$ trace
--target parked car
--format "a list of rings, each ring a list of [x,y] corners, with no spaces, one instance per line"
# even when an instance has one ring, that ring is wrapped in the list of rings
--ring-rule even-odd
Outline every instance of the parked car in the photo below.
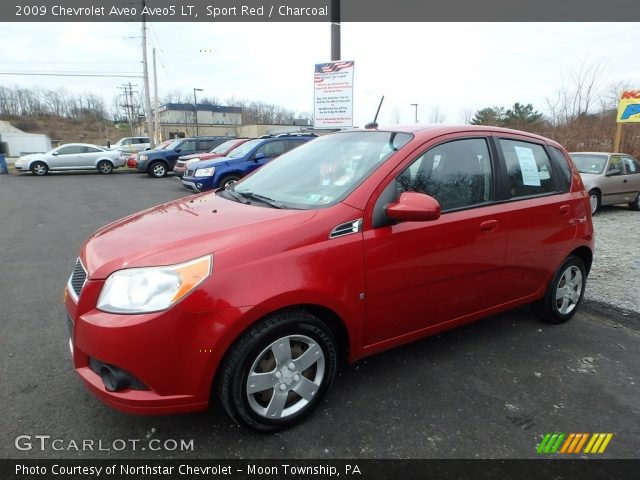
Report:
[[[77,143],[71,143],[62,145],[46,153],[31,154],[20,157],[15,164],[15,170],[20,171],[31,171],[34,175],[41,176],[46,175],[49,171],[62,170],[86,170],[97,169],[99,173],[108,174],[115,168],[123,167],[126,161],[119,151],[115,151],[89,144]]]
[[[137,166],[138,157],[138,153],[133,153],[127,158],[126,165],[130,168],[136,168]],[[173,142],[173,140],[166,140],[158,145],[152,149],[150,150],[162,150],[166,148],[167,146]]]
[[[196,192],[202,192],[235,182],[278,156],[315,138],[316,134],[281,134],[274,136],[267,136],[247,141],[232,151],[225,157],[189,164],[186,172],[182,178],[182,184],[189,190]]]
[[[118,150],[122,151],[123,155],[131,153],[135,153],[150,149],[150,141],[149,137],[124,137],[110,147],[113,150]]]
[[[166,176],[168,172],[173,169],[179,156],[187,154],[202,153],[209,151],[213,148],[229,139],[229,137],[203,136],[198,137],[177,139],[162,150],[154,150],[141,153],[138,157],[136,168],[140,171],[148,173],[151,177],[160,178]]]
[[[173,169],[174,175],[180,178],[183,176],[187,169],[187,165],[193,163],[200,161],[223,157],[227,156],[230,152],[250,139],[246,138],[238,138],[236,139],[229,140],[219,145],[207,153],[200,153],[187,155],[179,157],[177,162]]]
[[[602,205],[611,205],[627,203],[630,208],[636,211],[640,210],[640,162],[631,155],[616,153],[588,152],[571,152],[570,155],[579,171],[586,189],[589,194],[592,214],[596,213]]]
[[[352,130],[324,136],[288,152],[237,183],[197,197],[186,197],[125,218],[100,229],[84,243],[65,291],[73,365],[90,391],[114,408],[137,414],[164,414],[207,409],[213,394],[238,423],[259,431],[275,431],[299,422],[316,408],[331,385],[340,361],[351,361],[531,302],[542,320],[555,324],[567,321],[576,313],[583,297],[594,244],[589,199],[576,169],[562,145],[541,136],[494,127],[416,126]],[[380,396],[389,393],[380,385]]]

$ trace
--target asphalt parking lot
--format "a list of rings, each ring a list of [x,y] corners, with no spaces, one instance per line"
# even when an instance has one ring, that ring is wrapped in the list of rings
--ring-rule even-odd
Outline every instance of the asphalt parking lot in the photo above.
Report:
[[[116,173],[107,177],[92,173],[52,174],[39,179],[30,175],[0,175],[0,314],[3,326],[0,344],[2,381],[0,387],[5,406],[0,420],[1,458],[510,458],[534,458],[536,446],[546,432],[610,432],[614,434],[603,458],[635,458],[640,447],[640,314],[587,302],[571,322],[557,327],[539,323],[527,308],[494,317],[369,358],[343,368],[333,388],[315,415],[298,427],[272,436],[257,435],[235,426],[217,404],[207,413],[163,417],[135,417],[111,410],[87,392],[70,365],[62,292],[84,239],[96,229],[117,218],[188,194],[174,178],[156,179],[133,173]],[[79,451],[71,445],[93,440],[93,450]],[[23,439],[17,449],[15,438],[23,434],[31,438],[31,449]],[[188,450],[172,449],[183,441],[194,448]],[[37,435],[51,436],[42,449]],[[128,447],[121,451],[122,440]]]

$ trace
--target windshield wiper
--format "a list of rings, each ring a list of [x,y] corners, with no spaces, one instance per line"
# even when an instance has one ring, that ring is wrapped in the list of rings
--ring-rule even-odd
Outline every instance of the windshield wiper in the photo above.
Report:
[[[240,192],[234,192],[246,198],[256,200],[271,206],[271,207],[279,209],[286,208],[285,204],[277,201],[268,197],[248,191],[244,191]]]
[[[244,204],[248,204],[251,202],[244,197],[244,196],[237,192],[236,192],[230,188],[226,188],[223,192],[229,195],[233,198],[240,203]]]

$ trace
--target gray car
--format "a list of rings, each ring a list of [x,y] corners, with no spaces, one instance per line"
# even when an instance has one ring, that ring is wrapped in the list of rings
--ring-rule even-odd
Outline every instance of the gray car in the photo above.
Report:
[[[20,157],[15,164],[15,170],[20,171],[29,171],[38,176],[46,175],[49,171],[58,170],[88,170],[97,169],[99,173],[108,174],[115,168],[124,166],[125,159],[119,150],[111,150],[91,144],[71,143],[56,148],[46,153],[31,154]]]
[[[572,152],[570,155],[579,171],[586,189],[590,196],[592,214],[596,213],[601,206],[627,203],[632,210],[640,210],[640,162],[631,155],[619,153],[585,152]]]

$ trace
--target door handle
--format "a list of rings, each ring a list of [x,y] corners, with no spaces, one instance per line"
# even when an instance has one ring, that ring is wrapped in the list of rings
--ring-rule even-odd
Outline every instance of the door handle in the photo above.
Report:
[[[566,205],[561,205],[559,209],[561,214],[565,215],[569,213],[570,211],[570,206],[565,204]]]
[[[480,229],[482,232],[486,232],[497,231],[499,227],[499,222],[496,220],[489,220],[482,222],[480,225]]]
[[[623,183],[627,183],[627,179],[625,178],[623,181]]]

